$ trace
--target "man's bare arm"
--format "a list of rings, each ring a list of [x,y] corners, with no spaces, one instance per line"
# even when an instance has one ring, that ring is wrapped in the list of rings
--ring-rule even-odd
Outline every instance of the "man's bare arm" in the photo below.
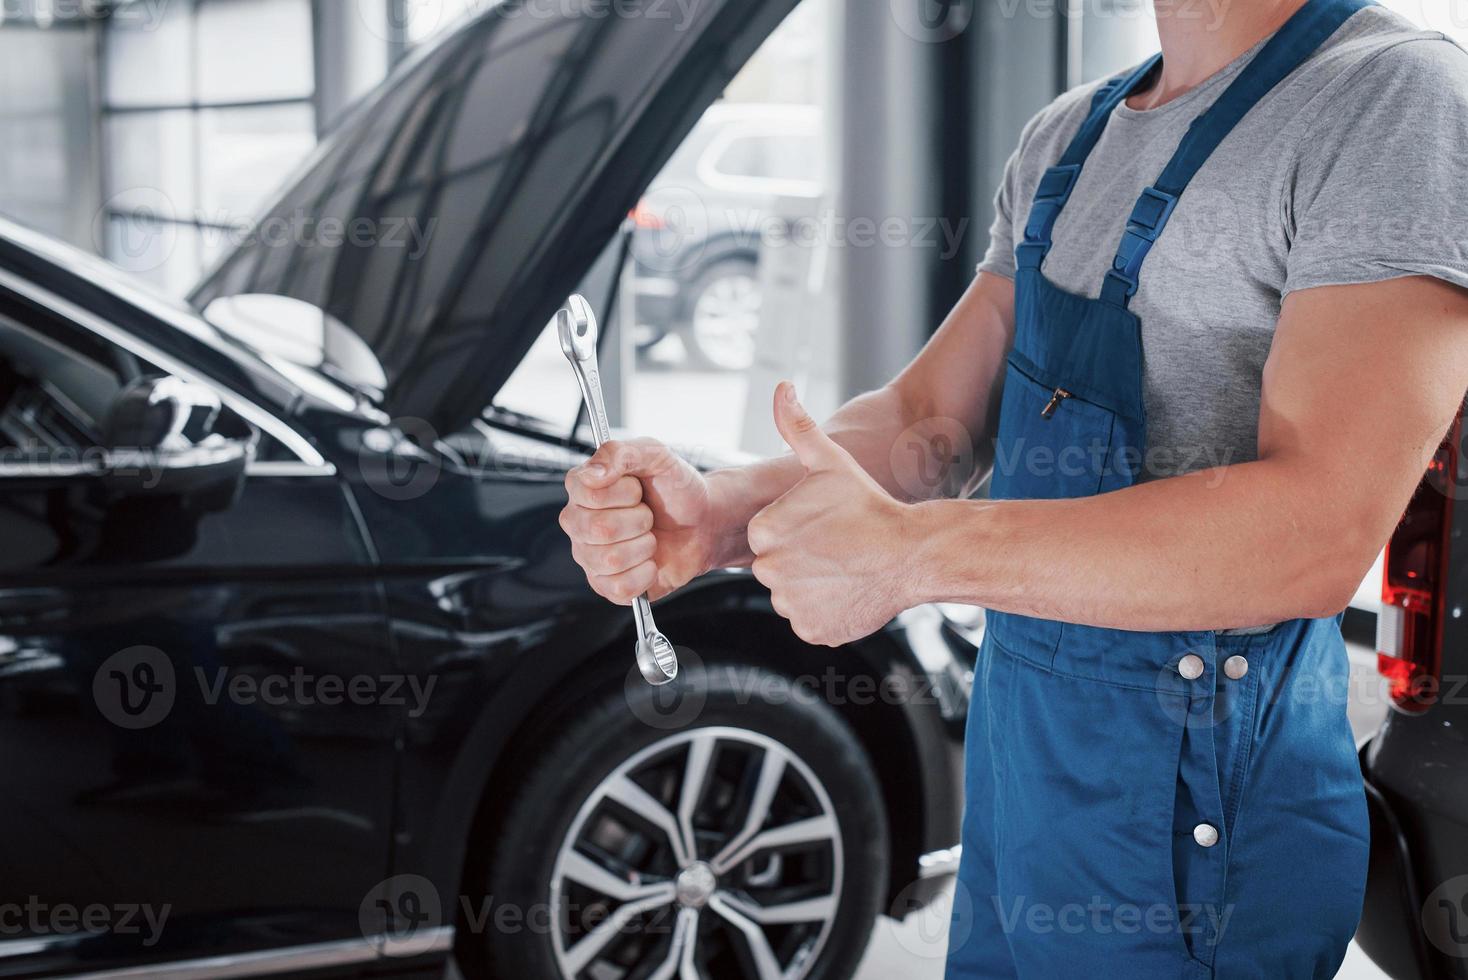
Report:
[[[1468,388],[1468,292],[1430,278],[1406,278],[1376,284],[1318,288],[1288,296],[1265,370],[1257,462],[1204,471],[1090,498],[1056,501],[939,501],[907,508],[909,601],[954,600],[1029,615],[1107,627],[1144,630],[1182,630],[1242,627],[1339,612],[1347,603],[1404,509]]]

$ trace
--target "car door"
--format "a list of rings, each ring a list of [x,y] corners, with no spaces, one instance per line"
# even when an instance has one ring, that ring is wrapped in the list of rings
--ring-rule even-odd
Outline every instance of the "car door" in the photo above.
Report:
[[[87,972],[156,961],[245,956],[278,971],[331,953],[339,961],[373,958],[377,943],[359,927],[359,908],[390,867],[394,743],[403,712],[368,547],[334,468],[274,445],[248,470],[238,495],[200,507],[170,496],[108,494],[86,470],[100,457],[102,420],[117,392],[133,378],[176,374],[181,365],[69,302],[6,272],[0,276],[0,673],[0,976]],[[249,413],[281,434],[285,426],[254,405]],[[224,417],[242,406],[236,396],[225,398]]]

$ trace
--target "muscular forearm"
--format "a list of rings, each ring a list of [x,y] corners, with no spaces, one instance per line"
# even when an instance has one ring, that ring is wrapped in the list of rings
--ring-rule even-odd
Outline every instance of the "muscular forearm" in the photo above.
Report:
[[[910,561],[907,566],[912,603],[946,600],[1087,625],[1136,630],[1207,630],[1263,625],[1298,617],[1331,615],[1342,609],[1365,573],[1405,500],[1378,502],[1366,512],[1346,513],[1348,496],[1331,497],[1329,486],[1297,464],[1265,461],[1206,471],[1090,498],[1052,501],[945,501],[909,507]]]

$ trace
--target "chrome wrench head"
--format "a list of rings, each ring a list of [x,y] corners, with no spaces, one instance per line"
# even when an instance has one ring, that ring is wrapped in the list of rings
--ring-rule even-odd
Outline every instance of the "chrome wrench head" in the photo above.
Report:
[[[678,663],[676,651],[670,641],[662,634],[655,629],[649,633],[641,635],[636,643],[635,652],[636,661],[640,672],[647,683],[656,686],[668,683],[675,679],[678,673]]]
[[[596,361],[598,330],[596,318],[588,302],[578,294],[570,297],[566,305],[557,312],[556,319],[559,342],[566,357],[575,365]]]
[[[579,295],[573,295],[556,315],[557,332],[561,348],[574,370],[587,407],[597,445],[604,443],[610,435],[600,384],[597,357],[598,328],[595,316],[589,303]],[[675,679],[679,670],[676,652],[670,641],[657,630],[649,601],[645,594],[634,599],[633,608],[637,629],[635,656],[640,673],[650,685],[663,685]]]

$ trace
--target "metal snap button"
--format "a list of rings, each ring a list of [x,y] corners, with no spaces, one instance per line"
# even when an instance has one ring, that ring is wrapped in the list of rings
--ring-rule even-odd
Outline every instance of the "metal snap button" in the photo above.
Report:
[[[1210,848],[1217,844],[1220,838],[1217,828],[1205,822],[1196,825],[1193,831],[1193,838],[1198,845],[1206,848]]]
[[[1205,664],[1201,657],[1195,654],[1187,654],[1180,659],[1177,668],[1180,675],[1187,680],[1195,680],[1202,676],[1205,670]]]
[[[1228,658],[1225,662],[1223,667],[1225,675],[1232,680],[1238,680],[1244,677],[1247,673],[1249,666],[1247,659],[1239,654]]]

